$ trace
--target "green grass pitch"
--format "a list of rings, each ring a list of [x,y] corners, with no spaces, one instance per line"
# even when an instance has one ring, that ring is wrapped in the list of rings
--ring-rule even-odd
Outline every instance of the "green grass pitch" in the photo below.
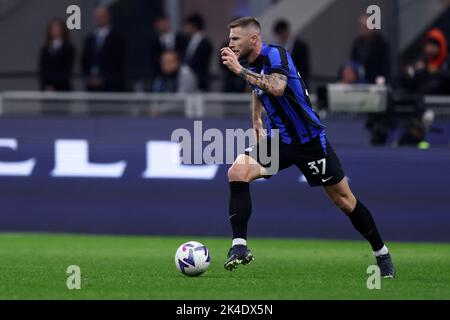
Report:
[[[375,263],[367,244],[362,241],[350,241],[283,239],[251,239],[249,244],[256,258],[252,265],[242,266],[232,272],[224,270],[223,263],[230,244],[230,239],[195,237],[149,237],[91,236],[34,234],[0,234],[0,299],[222,299],[428,299],[450,299],[450,244],[418,243],[388,243],[399,275],[396,279],[382,279],[380,290],[370,290],[365,286],[369,275],[365,273],[368,266]],[[179,273],[174,264],[174,254],[180,244],[190,240],[200,241],[209,248],[212,258],[210,269],[200,277],[190,278]],[[68,290],[66,286],[67,277],[66,270],[69,265],[78,265],[81,270],[81,290]]]

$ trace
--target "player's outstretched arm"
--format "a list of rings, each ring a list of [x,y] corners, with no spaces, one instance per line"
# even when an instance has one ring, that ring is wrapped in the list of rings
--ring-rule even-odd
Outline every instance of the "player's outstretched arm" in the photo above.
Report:
[[[223,64],[227,66],[230,70],[251,84],[256,86],[260,88],[266,92],[275,96],[279,96],[283,95],[285,89],[287,84],[287,76],[277,73],[273,73],[269,75],[258,74],[247,69],[243,67],[239,62],[234,52],[229,48],[223,48],[221,52]]]

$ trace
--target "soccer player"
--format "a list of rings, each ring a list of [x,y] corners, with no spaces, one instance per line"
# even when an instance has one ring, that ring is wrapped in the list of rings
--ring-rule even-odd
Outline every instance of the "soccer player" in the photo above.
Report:
[[[339,160],[327,139],[324,127],[317,114],[313,111],[305,85],[288,52],[282,47],[263,43],[261,37],[261,26],[257,19],[252,17],[244,17],[230,23],[229,47],[221,48],[222,63],[231,71],[248,82],[252,89],[253,103],[253,125],[257,138],[257,144],[238,156],[228,172],[230,190],[229,215],[233,233],[233,239],[224,268],[231,271],[241,264],[249,264],[254,258],[247,246],[247,227],[252,208],[249,184],[256,179],[263,177],[266,178],[273,173],[267,172],[267,164],[259,158],[258,147],[265,141],[269,147],[275,136],[272,129],[277,129],[279,133],[279,170],[295,165],[302,171],[310,186],[323,186],[326,192],[335,205],[347,215],[354,227],[370,244],[383,277],[393,278],[395,273],[390,254],[382,239],[370,212],[361,201],[357,200],[350,189]],[[264,131],[261,117],[263,108],[266,112],[267,136]],[[244,61],[248,68],[241,65],[240,61]]]

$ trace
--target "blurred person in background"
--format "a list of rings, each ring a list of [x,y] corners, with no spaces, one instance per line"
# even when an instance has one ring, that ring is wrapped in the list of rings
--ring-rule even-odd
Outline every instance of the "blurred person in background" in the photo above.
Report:
[[[383,37],[380,31],[376,29],[368,29],[367,22],[368,17],[362,14],[359,18],[360,31],[358,37],[353,41],[351,49],[351,60],[356,63],[362,66],[364,74],[364,82],[368,84],[384,84],[389,80],[390,72],[390,64],[389,47],[387,42]],[[384,145],[387,141],[392,128],[392,123],[388,114],[369,114],[365,125],[370,133],[370,141],[371,145]]]
[[[421,142],[425,141],[425,137],[426,133],[425,127],[419,119],[415,118],[411,118],[406,121],[404,130],[397,142],[398,146],[418,146]]]
[[[181,60],[177,51],[171,50],[162,53],[160,61],[160,73],[154,81],[153,91],[160,93],[186,93],[197,91],[195,77],[192,73],[189,68],[183,68],[181,64]]]
[[[192,93],[198,91],[196,78],[190,68],[181,64],[181,60],[178,51],[170,50],[162,53],[159,66],[160,72],[153,83],[153,92],[158,93],[170,93],[177,94]],[[181,115],[180,107],[176,103],[170,102],[159,102],[152,104],[149,110],[149,115],[152,117],[156,117],[165,114],[171,113]]]
[[[206,38],[204,34],[205,24],[203,17],[198,14],[193,14],[186,19],[184,23],[184,32],[189,38],[184,59],[184,63],[191,68],[196,77],[198,89],[202,91],[209,91],[209,70],[212,54],[213,46],[209,39]]]
[[[173,31],[169,17],[166,15],[162,15],[157,17],[155,21],[154,26],[156,34],[156,37],[152,43],[155,45],[154,49],[157,53],[156,57],[157,56],[161,56],[162,53],[166,51],[176,51],[181,59],[183,59],[186,49],[188,43],[188,39],[182,34]]]
[[[387,42],[382,36],[380,31],[376,29],[371,30],[367,26],[367,15],[361,15],[359,19],[360,27],[360,34],[353,42],[351,50],[351,60],[363,66],[365,74],[365,79],[367,83],[371,83],[384,84],[389,79],[390,73],[390,68],[389,47]]]
[[[96,28],[94,32],[88,36],[85,42],[82,60],[82,67],[83,73],[86,79],[86,87],[88,91],[123,91],[125,88],[124,69],[125,61],[125,39],[112,27],[110,14],[107,7],[101,6],[95,9],[94,14],[94,21]]]
[[[283,47],[290,52],[295,65],[299,71],[306,85],[310,84],[309,83],[310,71],[310,53],[309,48],[306,42],[302,41],[300,38],[292,36],[291,31],[290,24],[285,20],[281,19],[276,21],[273,27],[273,33],[275,37],[275,42]]]
[[[70,34],[63,19],[55,18],[50,21],[46,30],[45,42],[40,52],[39,63],[39,69],[40,89],[46,91],[71,91],[72,89],[71,78],[74,64],[75,54],[75,50],[70,41]]]
[[[161,64],[161,57],[166,52],[176,52],[178,57],[182,62],[186,49],[188,39],[183,34],[175,32],[172,29],[170,18],[164,14],[157,17],[154,23],[154,30],[155,32],[151,39],[150,47],[151,49],[150,59],[152,62],[152,68],[157,79],[162,75]]]
[[[357,63],[350,61],[341,66],[338,72],[338,83],[345,84],[364,84],[365,82],[364,70],[362,66]]]
[[[416,61],[413,65],[407,65],[404,73],[401,79],[402,86],[410,96],[416,111],[406,119],[401,135],[397,142],[397,146],[414,146],[422,148],[424,144],[428,147],[427,134],[431,131],[439,132],[440,129],[433,127],[434,117],[434,113],[431,109],[427,109],[422,99],[423,95],[450,95],[450,72],[448,64],[448,55],[447,40],[443,32],[439,28],[435,28],[428,31],[425,36],[422,49],[422,57]]]
[[[365,84],[364,69],[361,65],[352,61],[348,61],[339,68],[337,78],[337,83],[342,84]],[[327,86],[322,84],[317,86],[317,105],[318,113],[321,118],[325,118],[327,115],[329,106],[328,105],[328,91]]]
[[[407,91],[414,94],[427,95],[450,95],[450,72],[448,58],[447,39],[440,29],[434,28],[427,33],[423,45],[423,57],[418,60],[414,65],[409,65],[406,67],[406,71],[403,77],[403,85]]]

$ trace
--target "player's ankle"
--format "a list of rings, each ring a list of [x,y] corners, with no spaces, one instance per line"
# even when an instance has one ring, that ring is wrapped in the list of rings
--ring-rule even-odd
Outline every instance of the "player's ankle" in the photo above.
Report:
[[[376,257],[381,255],[388,254],[389,252],[388,248],[384,245],[381,249],[377,251],[373,251],[373,255]]]
[[[233,247],[237,245],[242,245],[247,246],[247,240],[243,238],[234,238],[232,241],[232,245]]]

